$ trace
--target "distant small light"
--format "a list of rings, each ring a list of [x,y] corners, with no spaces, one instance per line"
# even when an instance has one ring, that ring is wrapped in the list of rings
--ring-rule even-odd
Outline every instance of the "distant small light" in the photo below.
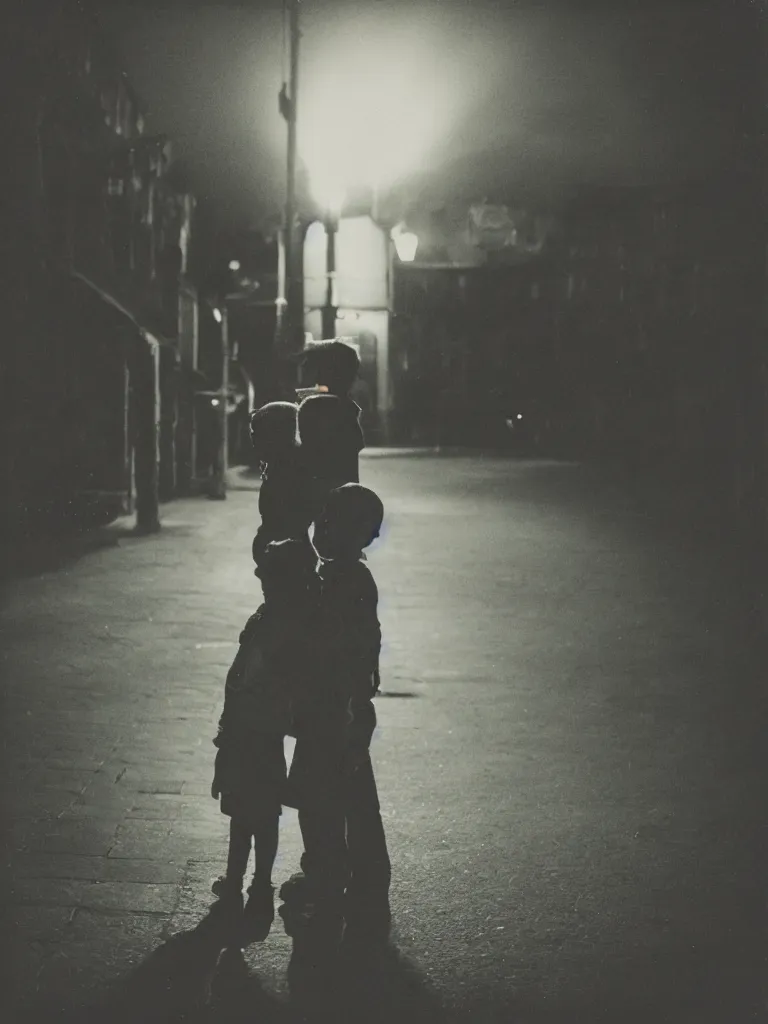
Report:
[[[214,397],[211,401],[212,406],[216,407],[220,405],[220,400]]]
[[[218,323],[222,323],[223,318],[221,312],[217,307],[212,310],[215,321]]]
[[[241,266],[240,261],[234,259],[229,262],[229,269],[232,271],[236,271],[240,270]]]
[[[517,419],[520,420],[523,418],[522,414],[517,414]]]

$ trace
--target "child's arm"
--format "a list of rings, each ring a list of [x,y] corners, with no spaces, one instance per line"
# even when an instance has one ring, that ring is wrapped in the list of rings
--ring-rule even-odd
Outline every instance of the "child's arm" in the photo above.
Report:
[[[222,791],[223,785],[222,781],[225,773],[224,768],[225,751],[220,748],[217,752],[214,765],[214,776],[211,787],[211,795],[213,799],[219,799]]]
[[[372,701],[368,700],[352,705],[352,720],[348,727],[346,748],[344,756],[344,770],[346,774],[352,774],[370,758],[370,745],[376,726],[376,714]]]
[[[258,632],[263,613],[261,608],[249,618],[240,637],[240,646],[226,675],[226,681],[224,685],[224,706],[220,714],[214,745],[218,746],[220,752],[227,744],[232,733],[237,734],[244,724],[246,708],[244,707],[245,693],[248,682],[247,675],[254,667],[254,656],[258,657],[260,653],[258,649]]]

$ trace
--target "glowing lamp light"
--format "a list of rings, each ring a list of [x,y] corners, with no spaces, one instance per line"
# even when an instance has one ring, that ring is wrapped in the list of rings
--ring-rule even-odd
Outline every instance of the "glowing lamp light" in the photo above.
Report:
[[[316,179],[313,189],[313,194],[325,212],[333,218],[339,218],[346,196],[346,187],[330,174],[326,176],[321,176]]]
[[[418,247],[418,237],[415,233],[404,230],[399,224],[392,231],[391,235],[399,260],[408,263],[414,261]]]
[[[424,69],[430,65],[429,50],[410,35],[374,32],[363,38],[351,30],[342,38],[334,32],[333,48],[318,49],[305,70],[306,88],[299,131],[298,145],[315,199],[331,214],[340,209],[345,196],[360,188],[371,189],[376,195],[423,168],[428,153],[443,134],[440,113],[447,115],[452,106]]]
[[[223,319],[221,311],[217,308],[213,308],[212,312],[213,316],[217,323],[222,323]]]
[[[241,264],[239,260],[234,259],[229,262],[229,269],[234,272],[238,272],[241,268]]]

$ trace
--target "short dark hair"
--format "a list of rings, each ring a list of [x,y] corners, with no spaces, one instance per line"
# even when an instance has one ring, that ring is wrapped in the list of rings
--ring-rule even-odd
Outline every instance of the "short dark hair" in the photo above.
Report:
[[[362,546],[366,547],[379,535],[384,515],[384,506],[379,496],[372,490],[357,483],[347,483],[329,492],[322,515],[326,517],[343,521],[360,539]]]
[[[303,447],[323,448],[331,443],[349,421],[348,410],[342,400],[336,394],[322,394],[310,395],[301,402],[298,408],[298,429],[300,441]]]
[[[298,407],[295,403],[283,402],[272,402],[263,406],[251,414],[249,422],[251,443],[257,454],[265,456],[282,452],[297,445],[297,421]]]
[[[313,383],[326,385],[330,391],[338,395],[347,395],[359,373],[360,365],[360,358],[355,348],[341,339],[333,339],[314,342],[301,353],[301,363],[312,370],[316,379]]]

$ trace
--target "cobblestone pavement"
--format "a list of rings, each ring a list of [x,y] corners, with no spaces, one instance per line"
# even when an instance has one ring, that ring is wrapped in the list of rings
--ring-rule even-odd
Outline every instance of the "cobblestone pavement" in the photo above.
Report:
[[[764,684],[744,637],[742,609],[716,554],[654,525],[636,498],[577,465],[492,458],[386,456],[365,461],[362,477],[386,500],[387,527],[369,562],[379,584],[385,642],[374,758],[394,865],[392,946],[361,990],[364,1006],[348,1019],[385,1021],[574,1022],[739,1022],[765,1019],[758,984],[765,949],[761,835],[766,797],[760,740],[765,728]],[[210,881],[223,867],[227,825],[209,794],[216,717],[241,624],[260,599],[248,552],[257,521],[255,482],[244,474],[224,502],[189,500],[166,506],[160,535],[136,538],[120,523],[99,532],[89,551],[14,581],[7,589],[2,625],[5,854],[6,991],[18,1004],[17,1019],[113,1020],[83,1007],[116,985],[128,1021],[192,1020],[212,985],[203,1020],[304,1020],[289,986],[291,943],[278,919],[266,943],[248,948],[244,961],[216,962],[199,927],[211,904]],[[295,870],[300,850],[295,812],[283,818],[276,882]],[[344,1015],[325,1005],[329,1021]]]

